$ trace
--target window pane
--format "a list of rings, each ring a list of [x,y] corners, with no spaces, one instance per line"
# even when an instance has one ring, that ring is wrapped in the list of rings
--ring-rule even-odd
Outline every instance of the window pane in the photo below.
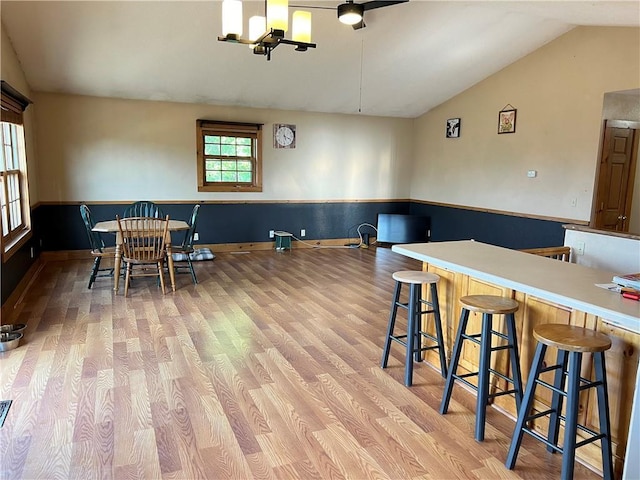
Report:
[[[250,146],[238,146],[237,151],[237,156],[240,157],[251,157],[252,151],[252,150]]]
[[[235,145],[236,141],[236,137],[230,137],[225,136],[221,137],[220,143],[227,145]]]
[[[221,180],[221,172],[219,171],[207,171],[206,174],[206,181],[209,182],[220,182]]]
[[[222,145],[221,151],[221,155],[224,156],[236,156],[236,146],[234,145]]]
[[[4,236],[8,235],[9,231],[8,224],[8,209],[7,200],[5,194],[5,188],[6,176],[0,176],[0,207],[2,211],[2,235]]]
[[[252,169],[252,162],[248,160],[238,160],[237,163],[237,170],[240,171],[251,171]]]
[[[237,162],[233,161],[226,160],[221,162],[222,164],[222,170],[225,171],[234,171],[236,170]]]
[[[213,156],[214,155],[220,155],[220,145],[218,144],[205,144],[205,155],[209,156],[209,155]]]
[[[12,150],[11,157],[7,159],[7,168],[16,170],[19,168],[18,161],[19,157],[18,146],[18,137],[17,139],[18,132],[18,128],[23,128],[12,124],[10,129],[11,131],[11,138]]]
[[[235,171],[232,172],[224,171],[222,173],[222,182],[236,182],[237,180],[237,176]]]
[[[248,145],[250,146],[252,142],[252,139],[247,137],[238,137],[237,140],[237,144],[240,145]]]
[[[247,183],[251,183],[252,181],[252,172],[250,171],[248,172],[238,172],[238,181],[240,182]]]
[[[220,143],[220,136],[218,136],[204,135],[205,143]]]
[[[3,205],[2,212],[2,226],[3,236],[5,236],[9,234],[7,212],[7,207]]]

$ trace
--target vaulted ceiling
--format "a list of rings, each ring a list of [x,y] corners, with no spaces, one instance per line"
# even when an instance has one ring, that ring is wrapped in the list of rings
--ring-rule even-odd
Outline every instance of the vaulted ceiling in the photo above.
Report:
[[[418,0],[365,12],[366,29],[355,30],[338,22],[334,9],[311,9],[313,20],[312,40],[318,47],[302,53],[282,44],[273,53],[272,60],[252,54],[248,47],[216,41],[221,32],[221,1],[1,1],[1,19],[33,90],[132,99],[159,100],[323,112],[332,112],[415,118],[579,25],[640,27],[640,1],[424,1]],[[251,15],[264,13],[264,1],[244,0],[245,21]],[[341,1],[290,0],[290,4],[335,8]]]

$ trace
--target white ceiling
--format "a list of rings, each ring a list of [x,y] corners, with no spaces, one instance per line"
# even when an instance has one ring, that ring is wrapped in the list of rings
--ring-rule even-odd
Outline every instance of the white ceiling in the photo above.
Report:
[[[414,1],[365,12],[366,28],[356,31],[338,22],[335,11],[313,9],[312,41],[318,46],[303,54],[286,45],[278,46],[269,62],[264,57],[253,55],[247,46],[216,41],[221,32],[221,1],[1,1],[1,20],[15,49],[32,90],[120,98],[218,104],[322,112],[356,113],[415,118],[578,25],[640,26],[640,1]],[[245,24],[249,15],[262,14],[265,2],[244,0]],[[291,5],[337,6],[341,1],[290,0]]]

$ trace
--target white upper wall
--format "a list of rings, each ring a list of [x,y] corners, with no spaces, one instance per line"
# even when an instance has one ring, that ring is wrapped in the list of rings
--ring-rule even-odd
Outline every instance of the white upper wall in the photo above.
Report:
[[[0,60],[1,66],[0,70],[2,79],[25,96],[32,99],[31,91],[24,74],[18,58],[14,50],[11,42],[7,35],[3,24],[0,21],[0,40],[1,56]],[[38,202],[37,163],[35,130],[34,125],[34,106],[30,105],[24,113],[25,138],[27,159],[27,176],[29,184],[29,202],[31,206]]]
[[[40,183],[40,200],[46,202],[109,201],[146,199],[170,201],[219,200],[275,200],[310,201],[408,198],[413,147],[412,120],[394,118],[336,114],[327,114],[148,101],[138,101],[67,95],[37,93],[34,99],[37,103],[38,145],[41,154]],[[196,159],[196,119],[264,123],[263,148],[263,193],[198,193],[197,188]],[[272,123],[296,124],[297,136],[296,149],[273,149]]]
[[[634,89],[640,87],[640,28],[578,27],[457,96],[416,120],[415,143],[416,158],[411,182],[411,199],[422,200],[588,222],[590,216],[601,128],[603,97],[606,92]],[[517,109],[516,133],[497,135],[498,112],[509,104]],[[461,118],[461,137],[456,139],[445,139],[445,125],[447,118]],[[537,172],[537,178],[527,178],[529,169]]]

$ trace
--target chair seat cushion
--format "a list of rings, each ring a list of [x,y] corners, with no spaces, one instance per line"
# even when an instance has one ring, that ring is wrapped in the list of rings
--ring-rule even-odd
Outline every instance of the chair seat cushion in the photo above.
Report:
[[[183,252],[172,253],[173,262],[187,261],[187,254],[192,261],[196,261],[211,260],[215,258],[215,254],[208,248],[199,248],[188,254]]]

